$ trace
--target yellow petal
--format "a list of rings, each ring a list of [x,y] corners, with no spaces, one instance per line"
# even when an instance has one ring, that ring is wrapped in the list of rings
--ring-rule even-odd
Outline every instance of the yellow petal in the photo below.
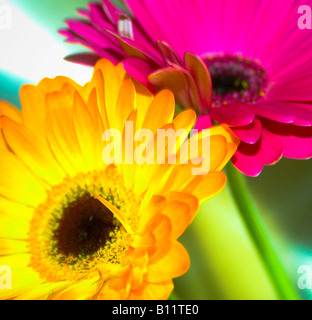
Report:
[[[4,214],[6,214],[19,219],[23,219],[28,222],[32,219],[34,211],[35,210],[31,207],[26,205],[20,204],[19,202],[8,200],[10,199],[5,198],[2,196],[0,196],[0,212]]]
[[[170,281],[156,283],[152,283],[144,282],[140,288],[135,290],[132,290],[129,296],[129,300],[167,300],[169,297],[174,287],[173,283],[170,279]]]
[[[201,181],[195,181],[197,180],[192,181],[183,191],[187,193],[191,193],[199,199],[200,203],[203,203],[217,194],[222,191],[225,186],[226,182],[226,175],[222,172],[210,172],[212,173],[208,173],[206,176],[200,177],[197,179]]]
[[[135,88],[136,93],[135,106],[138,112],[137,113],[138,117],[137,118],[137,123],[136,130],[142,128],[142,125],[148,109],[154,98],[154,97],[150,91],[138,81],[128,76],[131,80]]]
[[[183,233],[190,223],[192,218],[189,206],[186,204],[182,202],[178,201],[169,201],[166,205],[164,209],[162,211],[163,214],[169,217],[172,225],[172,239],[176,239]]]
[[[6,289],[0,290],[0,298],[1,300],[14,298],[19,295],[29,290],[35,286],[43,282],[43,280],[39,278],[39,275],[31,268],[27,267],[30,261],[30,254],[15,254],[17,255],[0,256],[0,266],[8,266],[11,268],[12,282],[12,289]]]
[[[48,183],[53,185],[61,182],[65,175],[64,171],[59,166],[52,154],[46,142],[40,135],[36,134],[24,126],[13,121],[8,118],[1,118],[1,124],[5,140],[10,148],[23,162],[27,166],[29,170],[33,172]]]
[[[33,85],[23,85],[20,90],[20,96],[22,108],[23,120],[25,126],[31,129],[43,137],[45,136],[46,111],[45,102],[45,93],[39,88]]]
[[[140,208],[138,215],[140,219],[139,221],[138,232],[142,232],[145,228],[148,223],[152,220],[157,213],[159,213],[166,203],[166,201],[165,197],[156,195],[152,195],[154,196],[146,203],[143,203]]]
[[[133,110],[129,116],[127,122],[133,122],[133,127],[128,126],[127,130],[125,126],[122,137],[123,149],[123,161],[120,166],[122,174],[124,181],[125,187],[132,190],[135,182],[135,175],[137,166],[133,158],[135,150],[135,145],[132,140],[130,140],[130,135],[134,137],[137,119],[137,110]],[[125,141],[130,141],[131,143],[129,144]],[[127,155],[127,161],[125,160]]]
[[[3,150],[0,154],[0,195],[17,202],[35,207],[46,199],[46,193],[40,181],[35,178],[22,164],[17,158],[17,157],[10,153]]]
[[[136,250],[132,255],[130,259],[131,263],[131,288],[132,290],[137,288],[141,286],[143,282],[145,273],[147,272],[147,266],[149,261],[149,257],[147,252],[148,251],[140,249],[141,250]]]
[[[87,101],[87,108],[89,111],[90,116],[91,116],[95,131],[103,133],[104,131],[104,123],[102,120],[99,109],[98,104],[98,100],[96,87],[95,89],[94,87],[90,94]],[[106,118],[106,122],[107,124],[107,120]]]
[[[120,89],[117,100],[115,114],[114,118],[112,119],[113,121],[112,127],[121,131],[122,133],[126,121],[133,110],[134,108],[136,96],[135,92],[135,88],[131,80],[130,79],[125,81],[124,81]]]
[[[193,220],[197,212],[199,207],[198,200],[193,194],[184,192],[185,193],[172,191],[165,195],[167,200],[166,206],[162,209],[162,213],[169,217],[171,222],[172,228],[172,239],[177,239],[185,230]]]
[[[0,150],[8,150],[5,140],[1,131],[0,130]],[[1,126],[0,129],[1,130]]]
[[[237,144],[232,143],[228,142],[227,147],[227,152],[223,160],[216,169],[217,171],[221,171],[226,165],[230,160],[236,151],[238,146]]]
[[[68,166],[68,162],[75,168],[77,172],[86,172],[87,170],[85,163],[80,150],[76,133],[73,123],[72,115],[73,111],[73,98],[75,92],[72,87],[65,85],[62,91],[47,94],[46,100],[48,119],[48,136],[50,140],[51,147],[60,163],[67,171]],[[67,172],[71,174],[73,172]]]
[[[104,165],[102,158],[102,132],[96,131],[96,127],[92,119],[89,111],[86,105],[80,96],[76,92],[74,95],[73,120],[74,126],[81,152],[85,161],[87,171],[90,171],[103,169]]]
[[[6,102],[2,101],[0,101],[0,117],[3,116],[4,116],[8,117],[17,122],[20,123],[22,122],[22,117],[21,113],[18,109]],[[7,147],[7,145],[4,139],[2,132],[1,132],[0,133],[0,150],[8,150]],[[0,131],[1,131],[1,126],[0,124]]]
[[[149,185],[147,190],[144,190],[144,198],[142,202],[142,206],[149,202],[152,197],[156,194],[157,195],[162,195],[163,193],[162,191],[166,182],[167,181],[176,165],[170,164],[165,164],[161,165],[155,166],[154,174],[152,175],[151,182]]]
[[[137,163],[136,165],[134,183],[134,191],[139,194],[144,193],[147,188],[153,183],[155,183],[154,178],[156,173],[160,167],[169,162],[168,160],[168,156],[175,152],[176,145],[180,144],[179,143],[179,139],[177,139],[177,144],[174,140],[172,148],[169,153],[169,146],[168,139],[165,139],[164,142],[158,142],[158,137],[157,131],[153,137],[151,134],[151,138],[147,137],[143,143],[145,148],[145,153],[146,159],[142,159],[142,163]],[[171,122],[158,129],[164,130],[165,133],[168,130],[172,130],[174,133],[174,126]],[[136,157],[135,161],[138,161],[138,157]],[[159,144],[160,148],[158,151],[158,145]]]
[[[169,201],[181,201],[187,204],[190,208],[192,212],[196,212],[197,211],[199,207],[198,203],[198,199],[192,194],[187,194],[183,192],[170,191],[168,194],[167,192],[165,196],[168,202]]]
[[[14,300],[48,300],[51,295],[55,295],[55,291],[56,292],[63,289],[68,286],[68,283],[65,281],[61,282],[51,283],[45,283],[35,286],[24,292],[18,295]]]
[[[173,121],[174,126],[176,131],[181,130],[179,129],[184,129],[188,132],[191,130],[195,123],[196,119],[196,114],[194,110],[192,109],[188,109],[188,110],[181,112]]]
[[[119,77],[119,78],[123,80],[124,79],[128,76],[123,66],[123,65],[121,61],[120,63],[116,65],[115,69]]]
[[[206,162],[207,168],[205,168],[204,163],[199,164],[204,168],[202,170],[207,169],[211,172],[217,170],[224,161],[227,154],[227,142],[226,138],[222,135],[211,135],[208,133],[203,134],[203,132],[198,133],[200,134],[196,134],[191,137],[188,142],[189,147],[186,144],[181,147],[182,148],[181,157],[182,161],[185,162],[184,158],[185,159],[189,159],[189,163],[194,163],[194,168],[200,166],[196,164],[194,160],[202,157]],[[189,145],[197,145],[198,148],[191,149]],[[209,150],[206,149],[208,146]]]
[[[27,242],[22,240],[20,240],[4,239],[0,238],[0,255],[10,255],[23,253],[27,253],[29,250],[27,246]],[[2,229],[2,224],[1,227]],[[1,214],[0,216],[1,218]]]
[[[58,76],[52,79],[48,78],[43,79],[39,82],[37,87],[43,91],[45,93],[50,93],[58,91],[60,91],[65,84],[70,86],[80,93],[82,92],[82,87],[70,78],[62,76]]]
[[[192,170],[195,166],[191,163],[187,163],[189,164],[179,164],[174,166],[168,177],[164,180],[164,184],[161,189],[159,185],[159,187],[157,193],[164,194],[172,190],[177,191],[182,191],[185,185],[186,185],[197,176],[192,175]]]
[[[87,100],[89,106],[91,102],[92,104],[92,109],[94,110],[98,109],[99,114],[100,114],[104,129],[108,129],[109,127],[108,116],[106,108],[105,95],[105,89],[104,78],[102,72],[98,69],[94,71],[92,79],[90,83],[89,82],[90,88],[90,93]]]
[[[236,151],[240,143],[240,141],[233,133],[228,126],[224,125],[220,125],[211,128],[208,130],[204,130],[204,132],[202,132],[202,138],[206,138],[209,134],[212,142],[213,137],[217,136],[221,136],[225,138],[227,142],[227,150],[225,155],[222,161],[216,166],[215,170],[219,171],[223,169],[224,167],[232,157]],[[211,145],[210,149],[212,154],[216,150],[214,145]]]
[[[148,109],[144,120],[142,126],[143,129],[149,129],[155,134],[157,129],[158,129],[171,122],[172,122],[174,112],[175,108],[175,102],[173,94],[168,90],[163,90],[157,94]]]
[[[28,239],[29,224],[33,216],[34,209],[28,206],[23,205],[13,201],[11,201],[3,197],[0,197],[0,222],[1,220],[0,229],[0,238],[9,239]],[[0,251],[0,255],[2,254]]]
[[[1,222],[0,229],[0,236],[1,238],[10,239],[15,239],[24,240],[28,239],[29,225],[28,221],[25,219],[12,215],[9,213],[1,212],[0,215]]]
[[[149,227],[152,232],[154,237],[155,237],[156,241],[155,245],[149,251],[150,259],[150,263],[154,263],[156,261],[160,260],[169,252],[171,248],[172,230],[172,225],[170,219],[164,215],[158,214],[150,223]]]
[[[95,66],[94,74],[99,70],[102,74],[104,81],[104,90],[105,96],[104,98],[107,117],[109,121],[115,117],[115,110],[118,97],[119,93],[122,83],[122,79],[120,76],[120,71],[109,61],[105,59],[100,59]]]
[[[190,263],[189,256],[185,248],[179,242],[175,242],[172,246],[171,249],[167,255],[155,263],[148,266],[148,272],[145,278],[145,281],[155,283],[172,279],[178,277],[182,275],[189,269]]]
[[[22,123],[22,116],[20,111],[15,107],[6,102],[2,101],[0,101],[0,116],[6,116],[15,121],[19,123]]]
[[[95,195],[96,198],[106,207],[110,210],[121,223],[128,233],[133,234],[133,231],[126,218],[122,213],[120,210],[119,210],[109,202],[102,197],[98,195]]]
[[[63,290],[51,296],[49,299],[56,300],[85,300],[92,299],[97,293],[100,288],[101,283],[99,282],[97,278],[95,279],[88,279],[74,284]]]
[[[117,277],[111,278],[106,281],[105,282],[98,296],[99,301],[100,300],[125,300],[128,298],[131,287],[131,275],[129,271],[127,274],[121,277]]]
[[[144,232],[144,233],[140,235],[140,234],[135,235],[133,241],[132,240],[131,245],[133,248],[142,249],[147,249],[155,245],[155,241],[156,241],[155,237],[152,233],[148,231],[149,232]]]
[[[236,137],[228,126],[223,124],[224,125],[221,125],[215,126],[209,129],[209,134],[212,136],[217,135],[221,135],[225,137],[227,141],[228,142],[232,143],[238,146],[240,142],[240,140]]]

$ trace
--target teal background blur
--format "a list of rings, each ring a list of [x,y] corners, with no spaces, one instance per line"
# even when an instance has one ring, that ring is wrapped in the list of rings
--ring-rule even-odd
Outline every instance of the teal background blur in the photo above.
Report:
[[[273,167],[266,167],[259,178],[247,178],[248,186],[257,205],[265,225],[288,276],[301,299],[312,299],[312,290],[298,290],[297,285],[298,275],[297,270],[300,265],[312,265],[312,214],[311,210],[312,200],[312,161],[297,161],[284,159]],[[191,258],[191,268],[185,276],[175,280],[177,296],[183,299],[227,299],[254,298],[261,289],[261,284],[254,278],[254,286],[249,279],[249,291],[245,291],[244,275],[231,266],[230,254],[236,266],[238,260],[242,266],[248,265],[249,261],[245,255],[235,254],[239,244],[229,238],[231,224],[224,228],[231,218],[229,210],[233,211],[233,218],[235,203],[223,208],[225,199],[231,203],[228,187],[223,193],[210,200],[208,204],[203,206],[194,222],[182,237],[181,240],[188,250]],[[75,11],[78,7],[84,8],[88,1],[82,0],[67,1],[61,0],[10,0],[59,42],[63,43],[64,38],[56,33],[58,29],[64,27],[63,20],[67,18],[76,16]],[[18,92],[21,85],[30,81],[0,70],[0,99],[8,101],[20,107]],[[81,47],[64,43],[65,47],[72,52],[81,51]],[[213,227],[209,219],[215,214],[220,215],[220,221],[214,221]],[[208,241],[214,242],[214,251],[210,250],[207,246]],[[217,253],[220,265],[213,264]],[[219,228],[220,232],[217,237],[214,228]],[[223,243],[218,253],[218,241]],[[243,286],[237,294],[237,286]],[[0,50],[7,49],[2,47],[0,41]],[[222,214],[228,220],[222,220]],[[207,221],[202,217],[207,216]],[[227,250],[223,249],[226,244]],[[239,226],[243,228],[243,223]],[[227,258],[222,259],[222,255]],[[255,294],[250,292],[254,290]]]

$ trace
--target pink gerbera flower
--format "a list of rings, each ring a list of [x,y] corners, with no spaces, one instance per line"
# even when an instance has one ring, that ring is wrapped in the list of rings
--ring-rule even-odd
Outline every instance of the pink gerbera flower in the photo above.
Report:
[[[196,127],[202,129],[210,126],[215,122],[229,125],[233,131],[242,141],[232,161],[239,170],[250,176],[257,176],[262,170],[264,165],[274,164],[283,157],[298,159],[312,158],[312,31],[299,29],[297,23],[299,18],[298,9],[302,2],[298,0],[279,1],[261,0],[127,0],[128,13],[115,7],[107,0],[102,0],[102,3],[91,3],[88,10],[78,10],[86,18],[82,20],[67,20],[68,29],[60,31],[69,42],[82,44],[92,49],[96,54],[80,54],[67,58],[72,61],[93,64],[100,56],[105,57],[116,63],[122,60],[127,71],[135,78],[151,89],[169,88],[173,91],[180,106],[194,108],[200,113]]]

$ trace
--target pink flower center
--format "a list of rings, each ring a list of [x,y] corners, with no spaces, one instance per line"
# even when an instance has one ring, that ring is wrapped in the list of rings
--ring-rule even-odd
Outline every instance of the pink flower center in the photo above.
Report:
[[[207,66],[211,75],[213,86],[213,101],[214,105],[218,105],[222,103],[237,102],[255,102],[262,98],[265,94],[268,81],[266,73],[264,69],[259,62],[236,55],[222,54],[224,55],[216,55],[203,58],[203,59]]]

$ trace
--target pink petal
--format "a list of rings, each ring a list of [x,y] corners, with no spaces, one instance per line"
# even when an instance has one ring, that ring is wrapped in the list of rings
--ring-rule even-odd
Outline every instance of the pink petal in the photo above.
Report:
[[[288,89],[288,87],[282,86],[279,89],[279,91],[274,91],[274,93],[270,94],[269,97],[275,100],[293,101],[298,102],[311,102],[312,100],[312,84],[308,85],[310,86],[305,87],[301,87],[299,86],[295,88]]]
[[[221,124],[223,123],[228,125],[237,127],[250,125],[254,119],[255,115],[251,107],[240,103],[231,103],[226,105],[221,105],[217,107],[213,107],[211,110],[211,115],[214,120]]]
[[[66,21],[69,28],[73,31],[78,34],[85,39],[94,44],[101,47],[104,47],[107,42],[107,38],[97,31],[94,27],[83,21],[73,19],[67,20]]]
[[[294,109],[296,113],[296,119],[293,124],[295,125],[302,126],[312,126],[312,105],[302,104],[298,104],[300,103],[296,104],[292,104],[292,106]]]
[[[312,133],[310,137],[290,136],[283,136],[279,137],[283,146],[284,151],[284,155],[286,158],[295,159],[308,159],[312,158]]]
[[[210,115],[201,115],[203,116],[198,116],[196,123],[194,127],[194,129],[199,131],[199,132],[205,129],[213,127],[212,126],[212,121]]]
[[[240,144],[237,151],[232,158],[232,163],[236,166],[238,170],[249,176],[257,177],[262,171],[264,165],[271,165],[276,163],[282,158],[284,149],[279,137],[264,129],[261,129],[261,137],[256,144],[247,144],[243,142]]]
[[[78,9],[76,10],[79,15],[85,18],[89,18],[89,11],[86,9]]]
[[[72,37],[74,33],[68,29],[60,29],[59,28],[58,33],[63,36],[68,38]]]
[[[264,161],[262,152],[261,147],[261,141],[259,140],[256,144],[250,145],[251,144],[240,143],[238,149],[232,158],[232,161],[236,168],[243,173],[249,176],[255,177],[259,175],[263,169]]]
[[[122,38],[117,34],[109,30],[105,30],[106,32],[115,38],[118,42],[122,49],[128,57],[132,57],[139,58],[145,60],[151,60],[151,62],[154,62],[155,66],[159,66],[163,64],[163,61],[158,57],[149,51],[147,51],[147,48],[143,47],[136,42],[129,39],[123,38]]]
[[[307,102],[312,101],[312,62],[311,57],[308,53],[303,53],[303,58],[304,56],[306,61],[303,60],[300,64],[296,56],[293,62],[296,65],[290,66],[291,70],[285,74],[284,72],[277,78],[273,79],[274,83],[271,90],[268,93],[268,98],[271,100],[277,100],[303,102]]]
[[[134,41],[141,44],[148,52],[153,52],[154,55],[158,57],[159,60],[162,60],[161,54],[159,53],[155,44],[150,38],[149,36],[141,26],[135,19],[133,22],[133,29],[134,37]]]
[[[89,6],[90,11],[89,16],[89,18],[92,23],[96,28],[101,29],[108,29],[114,31],[116,31],[116,25],[113,24],[108,17],[105,12],[102,5],[99,3],[90,3]]]
[[[69,55],[64,58],[65,60],[70,62],[77,63],[88,66],[94,66],[98,60],[99,60],[103,57],[107,58],[109,60],[116,65],[120,60],[117,55],[114,55],[108,52],[107,52],[106,56],[103,56],[103,54],[100,56],[96,54],[92,53],[82,52],[84,53],[80,53]]]
[[[61,29],[63,30],[59,30],[59,33],[66,36],[67,37],[66,42],[77,44],[77,43],[87,47],[89,48],[98,56],[106,58],[113,62],[115,64],[116,64],[121,61],[124,55],[123,51],[120,48],[118,43],[117,42],[118,47],[113,45],[109,39],[107,39],[106,43],[103,43],[103,46],[106,45],[110,48],[108,49],[103,49],[103,47],[101,47],[81,37],[80,35],[69,29]],[[71,56],[70,55],[68,61],[69,61],[73,60]],[[79,60],[75,61],[74,60],[71,62],[75,62],[79,63]],[[85,64],[83,60],[82,59],[82,63]],[[75,59],[74,56],[73,54],[73,59]]]
[[[64,59],[67,61],[75,63],[78,63],[89,66],[94,66],[99,59],[101,59],[101,57],[93,53],[88,53],[82,52],[84,53],[79,53],[66,56]]]
[[[120,10],[114,6],[110,0],[102,0],[103,6],[103,8],[106,14],[109,19],[113,24],[117,24],[119,18]]]
[[[147,62],[143,60],[138,58],[131,57],[129,58],[125,58],[123,61],[123,65],[126,71],[134,78],[140,82],[145,86],[148,87],[149,82],[148,80],[148,76],[153,70],[152,66]]]
[[[291,123],[295,121],[296,117],[296,113],[294,109],[287,103],[283,102],[276,102],[269,101],[265,102],[262,102],[252,105],[253,109],[258,116],[262,117],[279,122],[284,123]]]
[[[283,146],[279,138],[268,131],[267,131],[263,129],[262,132],[261,143],[261,147],[265,166],[266,165],[270,165],[274,164],[280,160],[282,158],[283,154]]]
[[[295,159],[307,159],[312,157],[312,127],[300,127],[295,125],[278,123],[264,119],[262,122],[263,127],[273,135],[277,137],[280,141],[283,147],[283,153],[285,157]]]
[[[150,49],[151,47],[144,46],[144,43],[140,44],[137,42],[133,40],[125,38],[121,38],[123,39],[119,39],[123,42],[121,45],[126,44],[130,47],[144,54],[144,56],[145,56],[153,61],[160,66],[163,66],[164,64],[163,60],[158,52],[153,47],[151,51]]]
[[[238,127],[232,127],[231,129],[236,136],[242,141],[249,144],[254,144],[259,140],[261,136],[262,128],[261,122],[259,119],[255,118],[255,120],[250,124],[246,126]]]

